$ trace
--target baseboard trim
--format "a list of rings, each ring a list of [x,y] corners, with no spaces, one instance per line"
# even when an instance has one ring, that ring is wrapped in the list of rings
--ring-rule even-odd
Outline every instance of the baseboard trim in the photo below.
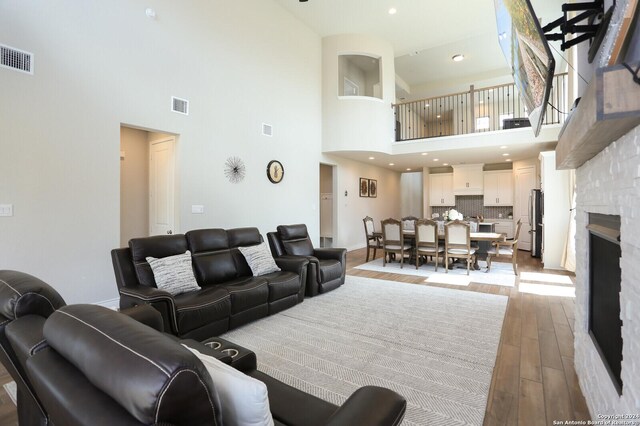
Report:
[[[118,310],[119,308],[119,298],[115,298],[113,299],[109,299],[104,301],[96,302],[93,304],[103,306],[113,310]]]

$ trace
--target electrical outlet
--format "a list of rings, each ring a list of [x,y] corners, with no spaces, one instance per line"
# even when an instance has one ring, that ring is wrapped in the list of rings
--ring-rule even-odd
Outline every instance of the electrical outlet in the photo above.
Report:
[[[11,204],[0,204],[0,217],[9,217],[13,216],[13,205]]]

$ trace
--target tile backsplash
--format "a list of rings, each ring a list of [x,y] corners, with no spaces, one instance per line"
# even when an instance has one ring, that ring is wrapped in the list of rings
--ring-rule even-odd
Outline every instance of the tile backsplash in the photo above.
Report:
[[[467,195],[465,196],[455,196],[456,204],[455,209],[466,217],[472,217],[481,215],[485,218],[497,219],[501,213],[502,217],[506,219],[513,210],[512,206],[483,206],[484,198],[482,195]],[[432,206],[432,213],[439,213],[441,217],[446,210],[450,209],[450,207],[442,207]]]

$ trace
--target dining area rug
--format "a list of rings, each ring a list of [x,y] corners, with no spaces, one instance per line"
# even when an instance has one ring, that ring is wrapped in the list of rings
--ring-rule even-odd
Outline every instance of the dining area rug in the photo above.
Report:
[[[466,268],[460,268],[456,267],[445,273],[444,266],[439,265],[436,273],[434,263],[431,261],[421,265],[416,271],[415,265],[405,262],[401,269],[399,261],[388,262],[384,267],[382,257],[369,262],[355,267],[355,269],[378,272],[382,272],[425,277],[427,283],[434,283],[464,286],[468,286],[470,282],[508,287],[515,287],[516,277],[511,263],[492,261],[491,272],[487,272],[487,266],[486,261],[477,261],[481,270],[471,270],[468,276]]]
[[[358,388],[368,385],[382,386],[394,390],[407,399],[407,410],[402,425],[482,425],[508,298],[504,296],[360,277],[347,276],[345,284],[334,291],[311,298],[287,310],[233,330],[221,336],[256,352],[259,370],[294,387],[340,406]]]

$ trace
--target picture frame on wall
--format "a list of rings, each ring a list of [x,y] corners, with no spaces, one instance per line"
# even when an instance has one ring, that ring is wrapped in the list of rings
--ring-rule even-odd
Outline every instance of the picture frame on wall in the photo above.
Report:
[[[378,197],[377,196],[377,180],[373,179],[369,179],[369,197],[374,198]]]
[[[360,178],[359,183],[359,193],[360,197],[369,197],[369,180],[365,178]]]

